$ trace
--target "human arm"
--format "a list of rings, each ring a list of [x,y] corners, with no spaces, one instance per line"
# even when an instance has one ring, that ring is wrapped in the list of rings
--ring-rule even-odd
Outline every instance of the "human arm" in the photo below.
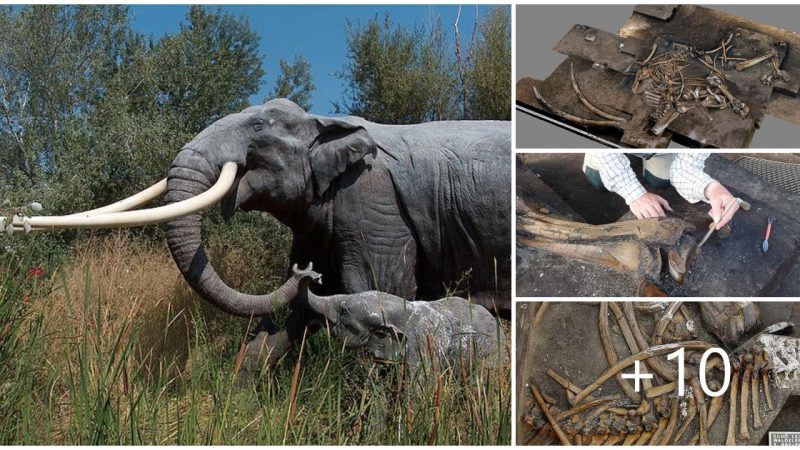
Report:
[[[703,153],[688,152],[677,154],[670,170],[670,180],[680,195],[690,203],[696,203],[702,201],[710,204],[711,208],[709,214],[716,224],[716,229],[720,229],[730,221],[739,207],[739,203],[731,193],[719,182],[704,172],[705,161],[711,154]]]
[[[654,217],[666,217],[665,210],[672,211],[667,201],[656,194],[648,193],[638,180],[626,156],[621,153],[596,153],[591,155],[592,163],[598,171],[606,189],[623,197],[635,216],[640,219]]]

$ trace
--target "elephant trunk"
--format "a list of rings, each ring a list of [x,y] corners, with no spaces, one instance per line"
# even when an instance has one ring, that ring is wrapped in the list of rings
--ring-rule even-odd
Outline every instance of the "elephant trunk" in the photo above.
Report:
[[[305,290],[307,297],[307,302],[312,311],[325,317],[330,321],[336,322],[337,318],[331,300],[337,296],[318,296],[311,292],[309,288]]]
[[[263,295],[252,295],[240,292],[230,287],[221,279],[208,259],[202,240],[201,228],[203,216],[201,211],[168,222],[166,226],[166,236],[168,245],[175,262],[188,284],[206,300],[228,313],[245,317],[265,315],[292,300],[297,293],[297,280],[292,277],[283,285],[274,292]],[[200,152],[190,149],[184,149],[176,158],[170,170],[167,182],[166,204],[171,204],[196,196],[205,191],[212,185],[218,176],[219,169],[205,159]]]

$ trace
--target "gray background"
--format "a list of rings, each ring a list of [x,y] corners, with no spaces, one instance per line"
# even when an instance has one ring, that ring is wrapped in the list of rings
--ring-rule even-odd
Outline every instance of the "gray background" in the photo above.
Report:
[[[616,33],[632,13],[634,5],[518,5],[516,11],[516,81],[525,77],[544,79],[567,57],[552,50],[561,37],[575,24],[581,24],[609,32]],[[598,148],[600,144],[523,113],[516,111],[515,115],[517,135],[515,144],[519,148]],[[715,10],[737,15],[799,33],[800,5],[710,5]],[[794,148],[800,146],[800,127],[767,115],[753,137],[751,148]],[[674,142],[669,148],[681,148]]]

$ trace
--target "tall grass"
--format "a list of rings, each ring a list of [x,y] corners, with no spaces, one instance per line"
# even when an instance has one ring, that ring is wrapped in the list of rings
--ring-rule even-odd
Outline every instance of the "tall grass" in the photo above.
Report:
[[[6,444],[508,444],[510,440],[510,385],[508,364],[489,370],[469,366],[462,370],[430,370],[424,374],[412,374],[401,364],[380,364],[358,357],[325,331],[313,335],[275,367],[256,375],[235,372],[237,353],[247,330],[247,321],[225,315],[206,305],[185,285],[165,249],[141,244],[121,236],[89,242],[75,250],[68,264],[45,277],[31,277],[27,271],[31,255],[0,255],[0,443]],[[215,261],[225,271],[225,255],[215,255]]]

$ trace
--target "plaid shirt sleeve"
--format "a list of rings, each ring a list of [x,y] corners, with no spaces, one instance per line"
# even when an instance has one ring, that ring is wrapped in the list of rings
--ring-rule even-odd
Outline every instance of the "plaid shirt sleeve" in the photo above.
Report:
[[[628,205],[632,203],[647,192],[638,180],[626,156],[622,153],[592,153],[591,157],[593,164],[598,171],[605,188],[623,197]]]
[[[705,161],[709,157],[710,153],[702,153],[688,152],[676,154],[673,162],[670,168],[670,181],[680,195],[690,203],[696,203],[702,201],[709,202],[705,195],[705,190],[709,183],[716,181],[704,172]]]

